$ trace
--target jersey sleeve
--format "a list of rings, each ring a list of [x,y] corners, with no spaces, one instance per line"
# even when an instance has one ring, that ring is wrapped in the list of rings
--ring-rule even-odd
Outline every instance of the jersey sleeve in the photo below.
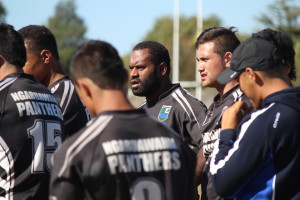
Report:
[[[180,109],[177,118],[178,116],[178,124],[180,132],[181,133],[184,140],[188,140],[187,142],[194,147],[199,148],[197,147],[202,146],[202,135],[200,131],[200,126],[202,122],[205,118],[205,115],[207,110],[205,105],[200,101],[196,99],[192,99],[187,102],[179,104],[181,108]]]
[[[212,175],[213,185],[216,193],[221,196],[233,198],[239,190],[246,184],[267,156],[267,147],[266,140],[262,138],[262,132],[258,131],[260,126],[264,126],[259,122],[262,119],[252,119],[253,115],[249,120],[242,124],[240,128],[235,130],[229,129],[221,131],[220,140],[215,143],[215,145],[210,166],[210,171]],[[236,137],[237,133],[239,137]]]
[[[78,174],[75,167],[70,162],[66,162],[66,156],[65,156],[67,152],[65,148],[65,147],[70,145],[63,144],[63,146],[57,150],[52,159],[51,181],[50,182],[50,195],[49,199],[52,200],[79,200],[83,199],[84,193],[82,184]],[[66,142],[70,143],[68,139]]]

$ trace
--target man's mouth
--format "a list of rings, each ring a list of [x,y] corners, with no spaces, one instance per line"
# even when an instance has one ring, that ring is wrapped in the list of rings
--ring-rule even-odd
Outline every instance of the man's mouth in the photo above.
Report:
[[[131,81],[131,85],[132,89],[138,88],[140,84],[140,81],[136,79],[132,80]]]
[[[199,74],[201,75],[201,78],[202,80],[206,79],[207,75],[204,73]]]

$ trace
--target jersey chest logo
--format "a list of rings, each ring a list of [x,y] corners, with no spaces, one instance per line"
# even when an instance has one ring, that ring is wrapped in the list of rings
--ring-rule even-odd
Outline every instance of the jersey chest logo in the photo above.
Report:
[[[163,121],[165,121],[168,117],[171,110],[172,106],[163,105],[158,115],[158,120],[162,122]]]
[[[53,94],[58,88],[60,84],[55,85],[52,89],[51,87],[51,93]]]

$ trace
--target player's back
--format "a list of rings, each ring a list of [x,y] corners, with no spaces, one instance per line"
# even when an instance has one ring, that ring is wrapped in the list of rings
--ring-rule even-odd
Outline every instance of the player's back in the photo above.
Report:
[[[0,166],[0,175],[2,180],[0,184],[0,197],[4,199],[24,200],[27,199],[48,199],[49,176],[50,158],[56,149],[61,143],[63,138],[62,131],[62,117],[60,108],[56,101],[47,88],[36,82],[31,75],[20,73],[14,73],[4,78],[0,83],[0,142],[1,144],[0,149],[1,155]]]
[[[92,121],[83,132],[75,135],[76,136],[69,139],[55,155],[55,160],[51,180],[51,194],[59,199],[66,199],[125,200],[138,199],[142,200],[146,199],[153,200],[167,199],[172,200],[184,200],[195,199],[196,191],[194,185],[195,154],[182,140],[178,135],[169,128],[153,119],[146,114],[144,110],[131,110],[127,111],[119,111],[103,112]],[[69,184],[71,181],[73,186],[67,186],[65,191],[62,187]],[[78,182],[82,181],[83,185]],[[62,156],[66,153],[66,157]]]

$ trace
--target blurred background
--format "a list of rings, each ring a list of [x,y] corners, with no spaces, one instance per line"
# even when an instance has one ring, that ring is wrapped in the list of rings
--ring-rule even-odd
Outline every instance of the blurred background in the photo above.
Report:
[[[116,47],[122,57],[124,63],[128,70],[129,55],[135,44],[145,40],[155,40],[165,45],[169,50],[172,67],[172,78],[174,82],[179,82],[194,95],[208,106],[216,94],[214,89],[201,87],[200,75],[196,70],[195,48],[194,44],[198,35],[206,28],[217,26],[236,27],[238,37],[242,41],[249,37],[253,33],[265,28],[271,28],[285,32],[295,40],[297,73],[299,78],[294,83],[295,87],[300,85],[300,0],[253,0],[249,1],[237,0],[144,0],[114,0],[110,1],[98,0],[50,0],[46,1],[34,0],[0,0],[0,21],[13,25],[17,30],[30,24],[44,25],[52,31],[57,40],[61,63],[68,74],[69,70],[69,62],[76,48],[88,39],[98,39],[107,41]],[[134,97],[129,86],[128,94],[133,104],[137,106],[145,99]]]

